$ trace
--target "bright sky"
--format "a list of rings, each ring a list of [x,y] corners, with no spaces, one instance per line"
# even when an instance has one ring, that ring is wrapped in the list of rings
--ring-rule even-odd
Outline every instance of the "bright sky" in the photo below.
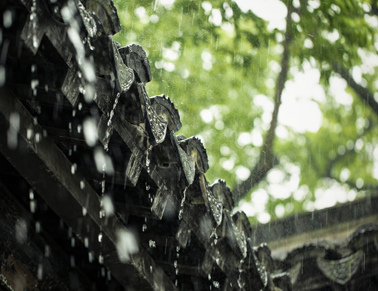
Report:
[[[281,30],[285,29],[285,18],[287,13],[287,9],[285,5],[281,2],[277,0],[234,0],[238,5],[243,12],[250,10],[254,12],[258,16],[270,22],[269,23],[268,29],[272,30],[275,28],[281,29]]]

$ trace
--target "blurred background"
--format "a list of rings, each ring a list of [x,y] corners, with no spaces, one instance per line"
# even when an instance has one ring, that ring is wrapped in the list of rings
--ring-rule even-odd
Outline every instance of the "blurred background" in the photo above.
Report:
[[[147,51],[154,80],[146,86],[149,97],[161,94],[168,95],[179,110],[183,126],[179,134],[199,137],[205,145],[209,159],[210,169],[205,175],[211,184],[217,178],[224,179],[237,196],[238,208],[245,211],[252,223],[264,223],[298,212],[322,209],[374,194],[378,186],[378,81],[377,77],[378,59],[377,53],[378,9],[376,0],[237,0],[233,1],[165,0],[114,0],[123,29],[114,37],[123,47],[135,41]]]

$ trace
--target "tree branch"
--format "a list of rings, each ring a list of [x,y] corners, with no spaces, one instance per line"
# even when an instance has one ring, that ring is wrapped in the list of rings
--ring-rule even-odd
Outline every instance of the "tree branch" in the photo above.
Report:
[[[275,130],[277,126],[279,109],[281,104],[281,98],[284,87],[286,81],[289,68],[289,58],[290,54],[289,50],[289,46],[292,40],[289,32],[292,20],[291,19],[291,7],[288,7],[288,12],[286,18],[286,27],[285,38],[283,44],[283,49],[284,47],[281,63],[281,70],[277,78],[276,89],[274,103],[274,109],[272,114],[272,118],[269,129],[265,137],[258,161],[252,170],[250,176],[244,181],[236,185],[232,191],[235,204],[266,176],[269,170],[278,164],[278,161],[273,151],[273,147],[275,136]]]
[[[342,181],[338,178],[332,175],[332,171],[337,162],[344,158],[349,154],[350,154],[355,151],[354,150],[354,146],[353,148],[347,149],[344,154],[337,154],[334,158],[330,160],[326,170],[326,173],[322,176],[324,177],[333,179],[341,183],[345,183],[352,187],[357,189],[357,187],[353,182],[349,181]],[[354,143],[355,142],[359,139],[365,135],[372,129],[377,125],[372,122],[371,120],[368,127],[360,134],[354,139]],[[364,188],[373,189],[373,186],[367,186]]]
[[[348,84],[356,93],[361,100],[370,106],[377,115],[378,115],[378,103],[375,101],[374,96],[372,92],[366,88],[356,83],[356,82],[353,78],[349,73],[347,69],[344,68],[338,64],[334,64],[333,67],[335,72],[337,72],[341,77],[345,79]]]
[[[343,158],[344,158],[349,154],[353,152],[354,152],[354,147],[350,149],[346,149],[345,153],[341,155],[342,154],[338,154],[333,158],[329,161],[326,172],[325,177],[327,177],[334,178],[332,177],[331,177],[332,171],[337,162]],[[372,129],[376,126],[370,119],[368,127],[366,127],[362,133],[358,134],[356,138],[354,140],[354,144],[359,139],[369,132]]]

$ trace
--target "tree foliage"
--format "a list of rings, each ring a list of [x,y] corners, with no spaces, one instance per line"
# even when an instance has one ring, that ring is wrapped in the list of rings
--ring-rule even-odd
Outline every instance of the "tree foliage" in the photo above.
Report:
[[[209,156],[210,170],[206,175],[209,182],[223,177],[241,200],[240,206],[261,222],[296,211],[309,211],[353,199],[357,196],[368,195],[377,187],[378,169],[378,115],[377,71],[378,65],[376,32],[378,28],[377,5],[374,0],[317,0],[271,1],[277,8],[287,12],[283,25],[276,27],[242,5],[243,1],[155,0],[115,0],[123,30],[115,37],[123,46],[133,42],[141,44],[148,54],[154,80],[147,85],[148,95],[167,94],[180,111],[183,127],[179,133],[186,136],[197,135],[203,138]],[[300,108],[288,108],[292,104],[305,104],[312,105],[313,110],[321,112],[321,126],[313,130],[300,130],[282,121],[282,114],[289,112],[294,115],[301,115]],[[298,85],[298,76],[311,76],[317,90],[309,93],[304,86],[299,90],[288,90]],[[248,181],[248,186],[242,187],[244,179]]]

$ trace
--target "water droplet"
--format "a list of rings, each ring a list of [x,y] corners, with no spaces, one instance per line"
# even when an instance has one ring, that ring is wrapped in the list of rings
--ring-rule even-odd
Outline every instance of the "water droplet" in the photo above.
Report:
[[[42,280],[43,276],[43,269],[42,264],[38,264],[37,275],[38,280]]]
[[[156,242],[152,240],[149,240],[149,247],[152,248],[156,248]]]
[[[3,17],[3,26],[6,28],[8,28],[12,26],[13,22],[12,11],[8,10],[6,10],[5,12],[4,10]]]
[[[90,250],[88,253],[88,259],[90,263],[92,263],[94,258],[93,254]]]
[[[30,200],[33,200],[34,198],[34,193],[32,189],[30,189],[29,192],[29,196]]]
[[[138,252],[138,245],[134,235],[130,232],[126,230],[122,229],[117,232],[117,241],[116,245],[117,251],[118,256],[121,262],[125,263],[130,261],[130,256]]]
[[[39,221],[37,221],[35,225],[35,227],[36,233],[40,233],[41,231],[41,225]]]
[[[91,14],[87,11],[81,2],[79,0],[78,5],[78,9],[84,23],[84,25],[87,31],[89,36],[92,38],[96,35],[97,31],[97,26],[95,21]]]
[[[110,216],[113,215],[114,211],[114,207],[111,199],[109,195],[104,195],[101,200],[101,205],[102,207],[105,211],[106,216]]]
[[[33,135],[34,134],[33,129],[28,128],[27,131],[27,139],[30,140],[32,139]]]
[[[34,200],[30,201],[30,211],[33,213],[35,213],[36,207],[36,202],[37,201]]]
[[[75,164],[72,164],[71,169],[71,174],[75,174],[77,169],[77,164],[73,163]]]
[[[178,217],[180,221],[182,219],[183,211],[183,209],[186,197],[186,192],[188,188],[189,187],[185,187],[183,194],[183,197],[181,201],[179,215]]]

